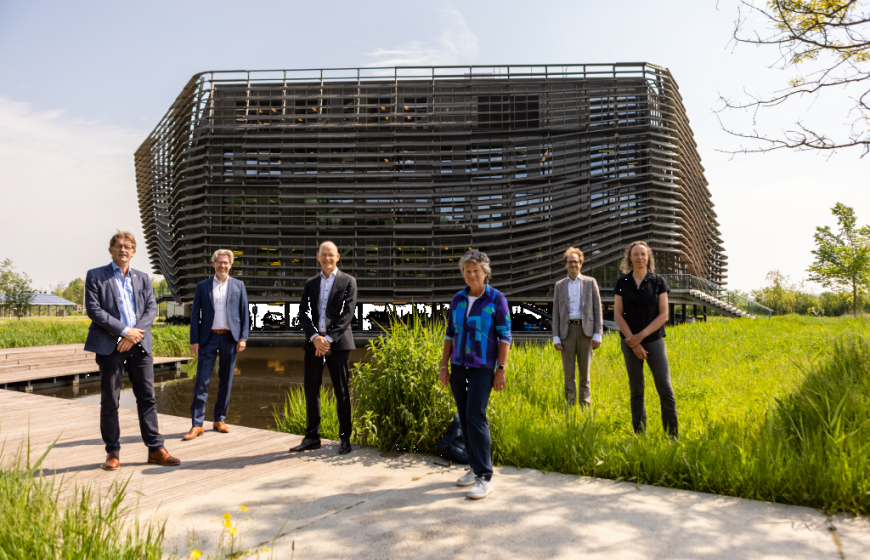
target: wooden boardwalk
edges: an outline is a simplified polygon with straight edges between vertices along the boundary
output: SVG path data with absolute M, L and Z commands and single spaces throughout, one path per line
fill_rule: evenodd
M 31 391 L 34 384 L 42 385 L 63 384 L 77 385 L 87 381 L 94 376 L 97 381 L 99 369 L 96 363 L 94 353 L 85 351 L 83 344 L 44 346 L 0 349 L 0 388 L 5 389 L 13 388 Z M 188 361 L 192 358 L 182 357 L 154 357 L 154 363 L 157 368 L 169 366 L 178 370 L 180 363 Z
M 119 409 L 121 432 L 121 470 L 109 473 L 100 469 L 99 465 L 105 458 L 105 451 L 99 428 L 99 405 L 0 389 L 0 441 L 5 448 L 1 460 L 8 464 L 20 449 L 25 451 L 29 443 L 31 463 L 35 461 L 57 440 L 42 466 L 44 473 L 63 475 L 69 483 L 88 484 L 96 491 L 106 491 L 114 482 L 126 482 L 129 477 L 128 498 L 138 500 L 140 510 L 149 510 L 179 502 L 194 500 L 229 478 L 251 480 L 275 471 L 293 469 L 296 465 L 313 460 L 324 454 L 335 455 L 339 444 L 326 441 L 324 447 L 314 452 L 290 455 L 287 450 L 301 441 L 301 436 L 235 426 L 229 434 L 220 434 L 210 430 L 211 424 L 206 422 L 207 433 L 188 443 L 181 440 L 181 436 L 190 429 L 190 419 L 159 414 L 159 426 L 168 450 L 183 462 L 178 468 L 147 464 L 147 451 L 140 437 L 136 410 Z

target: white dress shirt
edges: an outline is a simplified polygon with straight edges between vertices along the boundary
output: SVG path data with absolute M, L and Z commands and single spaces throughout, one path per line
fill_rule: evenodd
M 215 275 L 213 278 L 213 287 L 212 294 L 215 311 L 215 314 L 212 326 L 212 330 L 222 330 L 230 328 L 226 309 L 227 306 L 229 278 L 227 277 L 224 282 L 220 282 Z
M 570 276 L 567 277 L 569 319 L 572 320 L 582 319 L 582 292 L 581 288 L 582 284 L 580 275 L 572 280 Z M 602 336 L 598 333 L 593 333 L 592 341 L 601 342 Z M 553 336 L 553 344 L 561 344 L 561 338 L 558 336 Z M 554 325 L 554 329 L 558 329 L 558 325 Z
M 326 309 L 331 290 L 336 276 L 337 268 L 327 277 L 321 270 L 320 275 L 321 278 L 319 300 L 319 315 L 318 332 L 309 339 L 312 340 L 317 336 L 324 336 L 329 343 L 333 343 L 333 339 L 329 336 L 324 334 L 327 329 Z

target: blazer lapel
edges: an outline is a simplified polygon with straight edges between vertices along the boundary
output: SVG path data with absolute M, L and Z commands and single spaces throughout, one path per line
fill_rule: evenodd
M 111 264 L 107 268 L 108 284 L 114 300 L 116 307 L 118 318 L 120 319 L 120 304 L 118 290 L 118 286 L 114 276 L 114 270 Z
M 213 279 L 209 279 L 208 287 L 207 287 L 210 300 L 212 309 L 215 309 L 214 295 L 213 290 L 214 292 L 214 284 Z
M 569 285 L 567 279 L 560 283 L 561 294 L 560 295 L 560 313 L 567 319 L 570 313 Z
M 327 309 L 333 303 L 334 303 L 337 297 L 343 297 L 344 290 L 339 287 L 344 285 L 343 279 L 343 274 L 340 270 L 336 270 L 335 276 L 330 293 L 327 305 Z
M 315 279 L 313 293 L 310 294 L 311 302 L 311 308 L 310 310 L 315 329 L 318 329 L 319 321 L 319 301 L 321 288 L 322 277 L 319 272 Z

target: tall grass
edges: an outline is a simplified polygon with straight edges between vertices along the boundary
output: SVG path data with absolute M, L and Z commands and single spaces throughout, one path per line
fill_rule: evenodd
M 12 465 L 0 467 L 0 559 L 112 559 L 159 559 L 163 557 L 163 527 L 150 524 L 142 527 L 136 518 L 128 519 L 126 509 L 121 505 L 126 492 L 126 484 L 111 487 L 108 497 L 94 496 L 87 487 L 75 487 L 71 495 L 60 500 L 62 485 L 55 477 L 43 478 L 39 469 L 44 456 L 32 466 L 19 455 Z
M 0 323 L 0 348 L 11 348 L 68 344 L 82 344 L 86 340 L 90 320 L 86 318 L 72 320 L 14 321 Z M 152 329 L 153 345 L 152 355 L 167 357 L 178 357 L 191 356 L 189 340 L 189 326 L 165 326 Z
M 863 320 L 788 316 L 764 320 L 725 320 L 668 329 L 667 345 L 680 422 L 681 439 L 674 444 L 663 433 L 657 394 L 648 374 L 646 401 L 649 418 L 646 436 L 632 433 L 628 383 L 618 337 L 608 334 L 593 359 L 591 408 L 566 408 L 560 355 L 551 346 L 515 345 L 510 354 L 506 391 L 492 394 L 488 414 L 492 432 L 495 463 L 593 476 L 844 511 L 870 513 L 870 391 L 870 344 Z M 354 370 L 355 428 L 360 439 L 383 450 L 402 448 L 431 451 L 455 409 L 451 396 L 436 380 L 443 331 L 414 325 L 394 325 L 391 333 L 372 344 L 372 360 Z M 304 405 L 286 411 L 304 417 Z

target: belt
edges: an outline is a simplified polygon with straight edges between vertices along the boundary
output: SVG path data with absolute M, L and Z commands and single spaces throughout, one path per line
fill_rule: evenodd
M 580 319 L 570 319 L 567 321 L 569 325 L 570 324 L 582 325 L 582 320 Z
M 228 329 L 219 329 L 215 330 L 211 330 L 211 333 L 218 334 L 226 334 L 230 332 L 230 330 Z

